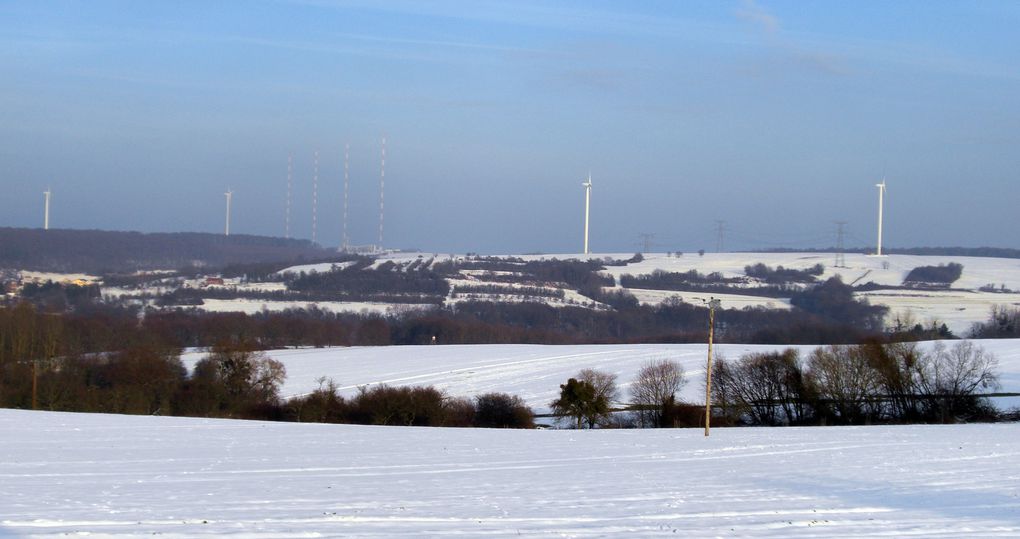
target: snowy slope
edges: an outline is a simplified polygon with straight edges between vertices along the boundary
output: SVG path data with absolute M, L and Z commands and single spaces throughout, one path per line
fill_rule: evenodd
M 553 537 L 1017 537 L 1020 533 L 1020 434 L 1015 425 L 979 425 L 841 428 L 714 429 L 708 439 L 698 430 L 516 431 L 297 424 L 0 410 L 0 536 L 35 537 L 202 537 L 228 535 L 236 538 L 518 536 Z
M 307 393 L 318 387 L 318 378 L 332 378 L 346 395 L 354 394 L 358 387 L 383 383 L 395 386 L 410 385 L 432 385 L 454 396 L 471 397 L 493 391 L 510 393 L 521 397 L 538 412 L 548 411 L 548 404 L 558 396 L 559 385 L 585 367 L 616 373 L 626 400 L 627 387 L 641 367 L 651 361 L 667 359 L 679 362 L 687 373 L 688 383 L 681 394 L 684 401 L 697 402 L 704 400 L 704 378 L 707 349 L 704 344 L 644 344 L 640 345 L 457 345 L 366 347 L 271 350 L 267 355 L 284 363 L 287 369 L 287 379 L 281 392 L 286 398 Z M 1020 392 L 1020 340 L 1005 339 L 974 341 L 998 358 L 1003 392 Z M 715 346 L 716 357 L 736 359 L 747 353 L 782 349 L 786 346 L 724 344 Z M 189 369 L 205 354 L 193 351 L 181 357 Z M 803 357 L 807 356 L 816 346 L 797 346 Z M 995 402 L 1001 408 L 1014 406 L 1014 400 Z

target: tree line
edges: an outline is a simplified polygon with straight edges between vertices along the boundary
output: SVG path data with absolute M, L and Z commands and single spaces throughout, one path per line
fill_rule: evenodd
M 959 341 L 950 347 L 939 341 L 926 351 L 912 343 L 868 343 L 859 345 L 819 347 L 802 359 L 796 349 L 747 354 L 734 361 L 716 357 L 712 375 L 712 423 L 718 425 L 859 425 L 881 423 L 945 423 L 996 420 L 1003 416 L 985 399 L 984 392 L 998 388 L 997 358 L 970 341 Z M 643 366 L 630 386 L 630 401 L 621 404 L 616 375 L 586 368 L 560 386 L 560 396 L 549 404 L 557 414 L 572 418 L 574 428 L 635 426 L 640 427 L 704 427 L 704 405 L 678 401 L 678 393 L 688 383 L 682 365 L 663 359 Z
M 160 269 L 200 266 L 215 267 L 236 263 L 247 263 L 277 260 L 317 260 L 336 255 L 335 251 L 324 249 L 304 240 L 245 235 L 226 236 L 206 233 L 148 233 L 88 230 L 0 228 L 0 267 L 69 273 L 80 272 L 98 274 L 135 270 Z
M 263 344 L 241 324 L 231 325 L 231 319 L 221 319 L 223 333 L 189 374 L 181 363 L 179 337 L 172 331 L 186 328 L 161 320 L 51 315 L 26 304 L 0 310 L 0 406 L 72 411 L 339 422 L 394 425 L 526 427 L 533 424 L 532 413 L 520 399 L 499 392 L 468 399 L 451 398 L 432 388 L 395 388 L 383 385 L 361 389 L 355 397 L 343 398 L 332 382 L 322 381 L 317 391 L 283 402 L 278 391 L 286 376 L 285 367 L 262 352 Z M 860 424 L 884 422 L 938 422 L 992 419 L 996 413 L 980 395 L 998 385 L 997 360 L 969 340 L 947 346 L 941 341 L 925 350 L 912 343 L 885 343 L 873 341 L 858 345 L 821 347 L 802 360 L 795 350 L 744 356 L 735 361 L 719 358 L 712 377 L 716 424 Z M 630 401 L 621 404 L 614 375 L 586 369 L 560 386 L 560 397 L 550 405 L 556 412 L 575 418 L 577 426 L 697 426 L 702 419 L 697 404 L 679 402 L 678 393 L 688 381 L 680 364 L 662 360 L 645 366 L 630 385 Z

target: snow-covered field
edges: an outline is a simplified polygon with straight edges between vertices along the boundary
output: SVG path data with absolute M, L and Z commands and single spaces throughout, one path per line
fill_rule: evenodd
M 197 537 L 226 535 L 241 538 L 370 537 L 724 537 L 1020 537 L 1020 432 L 1014 424 L 988 425 L 832 428 L 714 429 L 708 439 L 698 430 L 521 431 L 299 424 L 0 410 L 0 536 L 25 537 Z
M 593 368 L 617 374 L 624 398 L 628 400 L 627 387 L 642 366 L 651 361 L 667 359 L 679 362 L 687 372 L 688 382 L 681 394 L 683 400 L 698 402 L 704 400 L 704 376 L 708 349 L 702 344 L 642 344 L 638 345 L 457 345 L 365 347 L 271 350 L 268 355 L 286 365 L 287 377 L 281 392 L 285 398 L 305 394 L 319 387 L 318 379 L 332 378 L 345 396 L 355 394 L 358 387 L 384 383 L 392 386 L 415 385 L 432 385 L 452 396 L 471 397 L 493 391 L 510 393 L 521 397 L 539 413 L 548 411 L 548 404 L 558 396 L 560 385 L 583 368 Z M 1020 339 L 974 341 L 998 359 L 1001 385 L 1004 392 L 1020 392 Z M 782 349 L 786 346 L 724 344 L 715 346 L 715 355 L 735 360 L 747 353 Z M 206 354 L 193 351 L 181 357 L 189 369 Z M 1000 399 L 994 403 L 1002 409 L 1020 405 L 1018 399 Z M 803 358 L 807 356 L 816 346 L 796 346 Z M 926 348 L 933 343 L 922 343 Z
M 306 309 L 313 307 L 326 311 L 337 313 L 346 313 L 389 314 L 434 308 L 433 304 L 405 304 L 370 302 L 352 302 L 322 301 L 313 303 L 297 301 L 272 301 L 238 298 L 240 299 L 204 299 L 201 309 L 208 312 L 240 312 L 251 315 L 265 311 L 270 312 L 280 312 L 291 309 Z

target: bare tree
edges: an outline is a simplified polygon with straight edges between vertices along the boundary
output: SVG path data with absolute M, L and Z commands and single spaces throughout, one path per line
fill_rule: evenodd
M 923 353 L 916 343 L 910 342 L 884 344 L 876 341 L 860 345 L 862 352 L 867 355 L 869 364 L 877 373 L 880 387 L 887 404 L 881 409 L 892 419 L 910 422 L 922 420 L 923 404 L 919 393 L 917 371 L 918 365 L 923 362 Z
M 997 360 L 994 355 L 969 341 L 960 341 L 948 349 L 940 340 L 916 365 L 917 388 L 928 404 L 930 413 L 941 421 L 953 420 L 974 410 L 978 399 L 975 393 L 980 389 L 993 389 L 998 387 Z
M 671 409 L 675 406 L 676 395 L 687 382 L 683 367 L 677 362 L 666 360 L 662 360 L 644 365 L 631 387 L 632 403 L 638 407 L 639 420 L 643 426 L 667 427 L 667 419 Z
M 812 389 L 818 397 L 819 412 L 823 415 L 830 415 L 839 422 L 855 424 L 863 423 L 875 415 L 877 411 L 877 398 L 880 387 L 879 373 L 869 363 L 867 355 L 862 347 L 830 346 L 816 349 L 810 357 L 807 378 Z
M 805 418 L 805 401 L 807 390 L 804 383 L 798 352 L 792 348 L 780 352 L 754 353 L 745 355 L 735 362 L 729 362 L 722 358 L 717 358 L 713 374 L 713 395 L 716 401 L 736 412 L 741 419 L 762 425 L 777 425 L 797 422 Z

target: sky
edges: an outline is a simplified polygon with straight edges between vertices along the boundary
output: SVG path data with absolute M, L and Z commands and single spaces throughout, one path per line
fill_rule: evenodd
M 378 243 L 382 138 L 386 139 L 383 246 L 455 253 L 579 253 L 583 247 L 584 179 L 591 173 L 591 249 L 597 253 L 637 252 L 646 238 L 655 252 L 835 246 L 838 220 L 845 222 L 845 246 L 875 245 L 879 180 L 887 179 L 884 246 L 1020 246 L 1020 150 L 1020 2 L 876 2 L 767 1 L 613 2 L 276 0 L 147 2 L 92 0 L 0 2 L 0 227 L 42 227 L 44 190 L 52 189 L 51 228 L 223 233 L 226 189 L 232 194 L 231 233 L 286 236 L 287 161 L 293 159 L 290 236 L 311 239 L 314 196 L 316 242 L 337 247 L 343 235 L 344 145 L 350 145 L 348 238 L 354 246 Z M 315 151 L 319 153 L 318 186 L 313 193 Z

